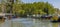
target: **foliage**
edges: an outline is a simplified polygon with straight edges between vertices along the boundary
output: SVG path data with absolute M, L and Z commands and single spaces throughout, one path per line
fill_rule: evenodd
M 32 14 L 41 14 L 42 15 L 42 14 L 47 14 L 46 12 L 44 12 L 44 9 L 48 9 L 48 12 L 49 14 L 54 14 L 55 13 L 55 8 L 52 5 L 47 2 L 34 2 L 34 3 L 26 3 L 26 4 L 21 4 L 21 6 L 19 8 L 20 10 L 21 11 L 21 9 L 24 10 L 24 14 L 26 14 L 26 15 L 29 14 L 29 15 L 32 15 Z M 22 8 L 20 9 L 20 8 Z M 18 7 L 18 6 L 17 7 Z M 20 13 L 21 13 L 21 12 Z
M 13 5 L 13 9 L 12 10 L 13 14 L 17 13 L 16 14 L 21 16 L 24 15 L 22 16 L 29 14 L 29 15 L 36 14 L 42 14 L 40 15 L 45 14 L 47 14 L 47 10 L 45 13 L 44 8 L 46 10 L 47 9 L 49 14 L 54 14 L 56 9 L 55 10 L 54 5 L 53 7 L 50 3 L 46 2 L 40 2 L 28 3 L 22 3 L 22 4 L 17 2 L 19 1 L 17 0 L 16 1 Z M 9 12 L 9 7 L 7 5 L 6 12 Z

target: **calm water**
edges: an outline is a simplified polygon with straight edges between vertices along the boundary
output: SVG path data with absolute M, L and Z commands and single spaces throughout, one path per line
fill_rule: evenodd
M 41 20 L 29 18 L 19 18 L 21 19 L 17 19 L 7 20 L 3 23 L 0 24 L 0 27 L 56 27 L 60 27 L 59 24 L 60 26 L 60 23 L 51 23 L 50 21 L 46 20 Z

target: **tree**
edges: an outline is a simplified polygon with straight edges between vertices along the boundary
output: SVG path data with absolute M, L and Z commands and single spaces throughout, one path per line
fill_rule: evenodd
M 52 6 L 50 3 L 46 2 L 23 3 L 22 5 L 21 3 L 18 3 L 18 0 L 16 0 L 16 2 L 14 2 L 14 4 L 13 4 L 13 9 L 12 10 L 13 10 L 13 14 L 18 14 L 18 15 L 23 16 L 25 15 L 26 16 L 28 13 L 29 15 L 33 15 L 33 14 L 41 14 L 42 15 L 42 14 L 47 14 L 48 12 L 49 14 L 54 14 L 55 13 L 55 9 L 54 6 Z M 8 8 L 7 8 L 7 13 L 9 11 Z M 7 7 L 8 7 L 8 6 Z

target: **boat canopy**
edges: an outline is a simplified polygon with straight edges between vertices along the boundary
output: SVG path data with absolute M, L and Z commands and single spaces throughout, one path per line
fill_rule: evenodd
M 13 14 L 7 13 L 0 13 L 0 16 L 10 15 L 14 15 Z

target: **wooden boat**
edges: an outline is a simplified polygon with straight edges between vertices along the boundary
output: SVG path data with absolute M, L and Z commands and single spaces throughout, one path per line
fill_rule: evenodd
M 52 22 L 60 22 L 60 18 L 58 16 L 54 16 L 51 21 Z

